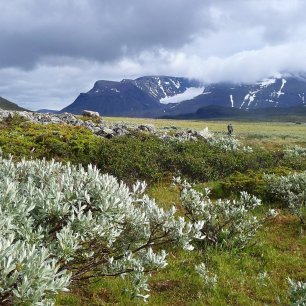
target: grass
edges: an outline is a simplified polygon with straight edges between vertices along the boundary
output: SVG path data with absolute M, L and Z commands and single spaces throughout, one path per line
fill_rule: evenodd
M 248 144 L 259 145 L 269 149 L 273 149 L 280 148 L 284 146 L 297 144 L 304 145 L 306 144 L 306 124 L 297 124 L 289 122 L 252 122 L 232 121 L 235 135 L 240 139 L 244 141 Z M 137 118 L 129 118 L 105 117 L 104 120 L 109 123 L 116 123 L 123 122 L 133 124 L 152 124 L 158 127 L 178 127 L 187 129 L 190 128 L 198 130 L 202 130 L 206 127 L 213 132 L 222 132 L 226 133 L 228 121 L 215 121 L 193 120 L 181 120 L 159 119 Z
M 83 306 L 88 305 L 96 306 L 101 305 L 244 305 L 288 305 L 288 277 L 295 279 L 306 279 L 306 235 L 300 235 L 298 220 L 283 210 L 276 218 L 267 222 L 254 239 L 255 244 L 241 251 L 229 250 L 208 249 L 204 251 L 195 251 L 191 252 L 168 248 L 168 266 L 151 277 L 150 282 L 150 298 L 147 304 L 137 300 L 132 300 L 121 290 L 127 283 L 122 279 L 103 279 L 94 284 L 78 287 L 74 287 L 70 293 L 59 295 L 56 306 L 65 305 Z M 162 206 L 167 207 L 178 200 L 178 192 L 170 186 L 160 184 L 151 188 L 149 192 Z M 206 263 L 212 273 L 217 274 L 218 282 L 216 288 L 207 288 L 193 267 L 202 262 Z
M 287 277 L 306 281 L 306 236 L 300 234 L 300 227 L 297 219 L 282 209 L 279 216 L 265 224 L 254 239 L 255 244 L 241 251 L 209 249 L 202 251 L 189 252 L 167 247 L 169 266 L 150 277 L 150 296 L 148 305 L 289 305 Z M 0 146 L 5 154 L 13 153 L 17 157 L 44 157 L 76 163 L 103 162 L 97 158 L 104 150 L 110 158 L 110 163 L 105 165 L 110 167 L 114 166 L 114 161 L 125 166 L 129 163 L 135 168 L 132 157 L 119 159 L 121 153 L 132 155 L 130 146 L 134 145 L 133 155 L 143 155 L 143 163 L 139 165 L 139 169 L 151 169 L 145 150 L 155 150 L 158 159 L 159 142 L 145 137 L 139 139 L 139 144 L 134 141 L 117 141 L 116 145 L 109 147 L 109 151 L 105 150 L 107 143 L 83 128 L 67 126 L 30 124 L 25 122 L 14 122 L 1 125 Z M 306 124 L 278 123 L 232 122 L 237 137 L 245 143 L 253 146 L 262 147 L 271 151 L 283 150 L 287 146 L 301 145 L 306 147 Z M 57 298 L 56 306 L 71 305 L 75 306 L 92 305 L 143 305 L 140 300 L 131 300 L 126 292 L 121 289 L 128 285 L 128 280 L 120 278 L 105 278 L 91 284 L 74 285 L 69 293 L 60 294 Z M 158 127 L 177 127 L 201 130 L 206 127 L 215 132 L 226 133 L 227 122 L 170 120 L 123 118 L 103 118 L 109 123 L 127 122 L 133 124 L 153 124 Z M 189 158 L 182 161 L 186 168 L 186 162 L 190 159 L 190 172 L 195 176 L 195 170 L 206 171 L 214 163 L 224 172 L 226 165 L 229 170 L 232 162 L 236 165 L 241 161 L 236 153 L 231 160 L 229 154 L 217 156 L 215 152 L 202 168 L 203 157 L 194 153 L 199 149 L 199 145 L 186 146 L 184 153 L 194 157 L 194 161 Z M 150 186 L 148 193 L 165 209 L 179 201 L 178 191 L 162 180 L 158 180 L 155 184 Z M 206 263 L 211 273 L 217 274 L 218 282 L 216 288 L 207 288 L 193 267 L 202 262 Z M 220 180 L 208 182 L 214 189 L 214 196 L 221 196 L 225 193 Z M 305 158 L 297 164 L 291 165 L 293 169 L 305 167 Z M 281 167 L 286 167 L 289 162 L 285 160 Z M 259 214 L 269 209 L 267 204 Z M 30 152 L 32 147 L 36 148 L 35 153 Z M 110 149 L 120 151 L 111 153 Z M 253 172 L 254 179 L 257 172 Z M 198 168 L 191 167 L 196 164 Z M 260 165 L 264 165 L 262 159 Z M 178 157 L 182 156 L 180 151 Z

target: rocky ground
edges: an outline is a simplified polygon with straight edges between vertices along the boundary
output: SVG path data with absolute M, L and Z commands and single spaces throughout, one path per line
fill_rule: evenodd
M 145 131 L 157 135 L 162 138 L 166 138 L 169 134 L 186 139 L 201 137 L 204 137 L 201 133 L 194 130 L 179 130 L 175 127 L 166 127 L 163 129 L 158 129 L 153 125 L 144 124 L 134 125 L 125 123 L 109 124 L 104 121 L 97 112 L 84 111 L 83 115 L 89 119 L 87 120 L 82 120 L 80 116 L 77 117 L 70 113 L 63 113 L 59 114 L 18 111 L 9 111 L 0 109 L 0 121 L 2 121 L 15 116 L 19 116 L 33 123 L 50 124 L 67 124 L 75 126 L 81 126 L 87 128 L 95 134 L 102 137 L 109 138 L 128 134 L 139 131 Z

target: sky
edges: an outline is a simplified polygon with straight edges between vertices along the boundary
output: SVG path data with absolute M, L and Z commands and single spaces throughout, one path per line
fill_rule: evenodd
M 284 73 L 306 72 L 306 0 L 102 0 L 0 0 L 1 14 L 0 26 L 0 96 L 29 109 L 35 110 L 43 108 L 60 109 L 72 103 L 80 93 L 89 91 L 96 80 L 120 80 L 124 78 L 135 78 L 146 75 L 164 75 L 196 78 L 206 83 L 222 81 L 243 82 L 254 82 L 269 76 L 278 76 Z

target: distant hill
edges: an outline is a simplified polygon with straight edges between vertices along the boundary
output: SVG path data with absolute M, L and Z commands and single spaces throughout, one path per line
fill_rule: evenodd
M 16 104 L 7 100 L 7 99 L 0 97 L 0 109 L 6 110 L 19 111 L 27 111 L 27 110 L 21 107 L 20 107 Z
M 103 80 L 96 82 L 91 90 L 86 93 L 81 93 L 73 103 L 63 109 L 62 112 L 69 112 L 79 114 L 85 109 L 97 111 L 103 116 L 157 117 L 170 116 L 185 116 L 185 114 L 197 113 L 201 108 L 210 106 L 208 116 L 212 116 L 214 113 L 210 105 L 228 108 L 244 110 L 297 107 L 305 105 L 306 79 L 305 75 L 289 75 L 276 78 L 268 78 L 252 83 L 247 84 L 243 83 L 202 83 L 198 81 L 185 78 L 165 76 L 149 76 L 141 77 L 135 80 L 125 79 L 119 82 Z M 225 110 L 224 116 L 235 115 L 239 115 L 239 111 L 234 111 Z M 217 110 L 220 112 L 221 108 Z
M 246 110 L 215 105 L 209 105 L 199 109 L 193 113 L 188 113 L 176 115 L 165 115 L 160 118 L 167 119 L 177 119 L 194 120 L 198 119 L 213 120 L 219 119 L 220 120 L 245 120 L 250 121 L 254 120 L 259 121 L 281 121 L 302 122 L 306 122 L 306 106 L 285 107 L 273 108 L 265 108 Z

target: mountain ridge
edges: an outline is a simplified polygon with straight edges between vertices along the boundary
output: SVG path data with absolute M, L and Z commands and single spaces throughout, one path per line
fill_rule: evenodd
M 27 109 L 21 107 L 17 105 L 17 104 L 10 101 L 0 96 L 0 109 L 6 110 L 19 111 L 27 111 Z
M 79 114 L 85 109 L 97 111 L 106 116 L 146 116 L 151 117 L 155 114 L 162 113 L 164 106 L 159 100 L 180 94 L 184 92 L 189 88 L 195 87 L 201 85 L 198 81 L 185 78 L 162 76 L 145 76 L 134 80 L 128 79 L 124 79 L 118 82 L 116 81 L 100 80 L 95 82 L 93 88 L 86 93 L 81 93 L 73 103 L 62 109 L 62 112 L 69 112 Z
M 305 105 L 306 78 L 303 76 L 295 76 L 290 75 L 271 78 L 267 78 L 257 82 L 251 83 L 232 83 L 228 82 L 210 83 L 205 83 L 195 80 L 181 77 L 161 76 L 146 76 L 135 79 L 124 79 L 120 81 L 114 81 L 102 80 L 96 81 L 92 89 L 85 93 L 81 93 L 73 103 L 62 109 L 62 112 L 70 112 L 75 114 L 79 114 L 85 109 L 96 111 L 105 116 L 155 117 L 172 116 L 177 116 L 190 113 L 196 113 L 198 109 L 211 105 L 214 105 L 247 110 L 261 108 L 274 108 L 292 107 Z

